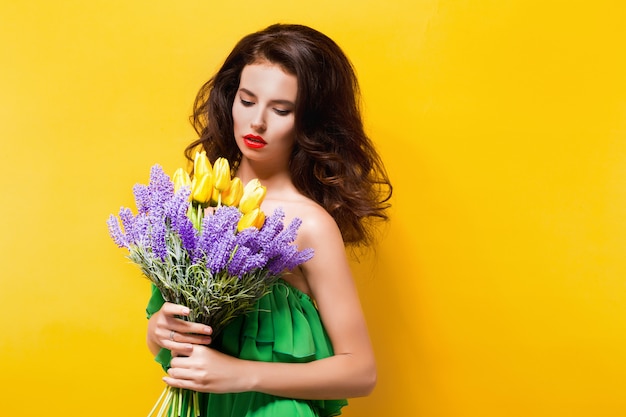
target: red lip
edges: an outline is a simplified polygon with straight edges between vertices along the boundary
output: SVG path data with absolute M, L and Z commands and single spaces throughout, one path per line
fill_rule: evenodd
M 250 134 L 244 136 L 244 144 L 250 148 L 258 149 L 263 147 L 268 144 L 267 143 L 262 137 L 256 135 Z

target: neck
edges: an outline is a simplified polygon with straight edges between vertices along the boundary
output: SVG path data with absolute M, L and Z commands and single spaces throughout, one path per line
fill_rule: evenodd
M 243 158 L 237 170 L 236 174 L 242 181 L 244 185 L 253 178 L 259 179 L 264 186 L 267 187 L 268 194 L 283 190 L 286 188 L 292 188 L 293 184 L 291 178 L 290 173 L 287 167 L 276 166 L 270 163 L 259 163 Z

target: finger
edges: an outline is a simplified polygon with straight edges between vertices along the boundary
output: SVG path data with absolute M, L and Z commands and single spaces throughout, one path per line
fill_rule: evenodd
M 189 308 L 185 306 L 168 302 L 165 302 L 161 308 L 161 311 L 165 314 L 169 316 L 188 316 L 190 312 Z
M 174 378 L 167 376 L 162 378 L 165 383 L 172 387 L 177 388 L 181 388 L 190 390 L 199 391 L 199 386 L 193 381 L 189 379 L 180 379 Z
M 173 365 L 167 370 L 167 374 L 166 376 L 173 379 L 182 380 L 192 380 L 193 378 L 193 374 L 192 370 L 186 368 L 178 367 Z
M 211 344 L 212 340 L 213 339 L 209 336 L 189 334 L 182 336 L 178 336 L 177 339 L 178 340 L 184 343 L 188 343 L 198 345 L 206 345 Z
M 163 347 L 170 350 L 173 357 L 184 356 L 188 356 L 192 354 L 194 345 L 190 343 L 173 342 L 169 340 L 163 343 Z
M 181 333 L 188 334 L 195 334 L 205 336 L 212 335 L 213 332 L 211 327 L 200 323 L 191 322 L 187 321 L 183 321 L 182 323 L 178 323 L 179 325 L 175 330 Z
M 171 370 L 174 372 L 181 372 L 182 369 L 190 369 L 190 360 L 189 362 L 190 355 L 180 355 L 178 351 L 172 351 L 172 358 L 169 365 L 170 367 L 167 372 L 173 377 L 180 377 L 176 375 L 169 372 Z M 193 354 L 193 351 L 188 354 Z
M 171 329 L 168 334 L 167 339 L 172 342 L 192 344 L 209 344 L 212 342 L 212 338 L 208 335 L 203 334 L 187 333 L 185 328 L 184 332 L 179 331 Z

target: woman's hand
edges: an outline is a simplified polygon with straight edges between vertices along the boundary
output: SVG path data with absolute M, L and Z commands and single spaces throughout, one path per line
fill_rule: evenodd
M 183 388 L 201 392 L 224 393 L 242 392 L 250 390 L 250 386 L 246 385 L 248 379 L 241 376 L 246 375 L 245 368 L 247 361 L 242 360 L 229 356 L 209 347 L 193 344 L 190 352 L 184 349 L 174 349 L 172 353 L 174 357 L 171 361 L 167 376 L 162 379 L 172 387 Z
M 186 321 L 181 318 L 189 316 L 189 309 L 183 306 L 167 302 L 163 304 L 160 310 L 153 315 L 148 322 L 147 339 L 148 346 L 155 356 L 162 347 L 173 351 L 177 351 L 181 356 L 191 352 L 194 345 L 207 345 L 211 343 L 212 328 L 203 324 Z

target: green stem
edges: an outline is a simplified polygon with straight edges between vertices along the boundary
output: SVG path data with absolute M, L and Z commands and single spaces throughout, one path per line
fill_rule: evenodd
M 173 397 L 172 405 L 169 408 L 169 415 L 175 417 L 179 415 L 181 413 L 176 414 L 176 410 L 177 412 L 180 402 L 180 393 L 179 389 L 176 389 L 177 392 Z
M 203 209 L 201 205 L 197 204 L 191 203 L 189 210 L 188 216 L 196 230 L 200 231 L 202 226 Z
M 185 401 L 185 394 L 184 390 L 180 389 L 179 388 L 178 397 L 178 404 L 176 416 L 177 417 L 181 416 L 182 412 L 183 405 Z
M 194 391 L 194 415 L 195 417 L 199 417 L 200 416 L 200 412 L 199 395 L 198 393 Z

